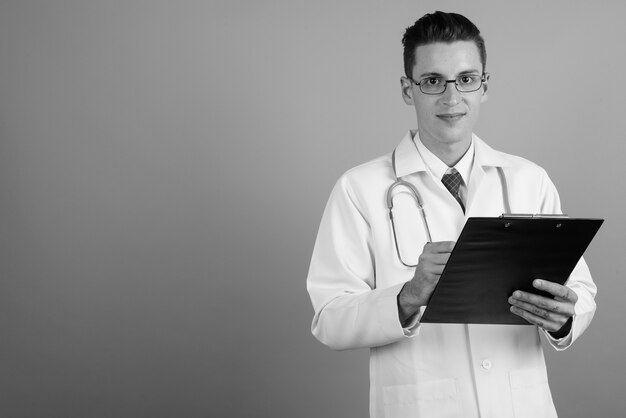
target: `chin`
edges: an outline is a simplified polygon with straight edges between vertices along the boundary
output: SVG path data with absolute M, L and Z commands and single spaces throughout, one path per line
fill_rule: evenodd
M 442 145 L 451 146 L 458 144 L 468 144 L 472 137 L 472 131 L 463 126 L 452 127 L 432 126 L 425 126 L 432 129 L 424 129 L 419 135 L 423 134 L 422 138 L 428 138 L 433 141 Z M 420 125 L 418 120 L 418 131 Z

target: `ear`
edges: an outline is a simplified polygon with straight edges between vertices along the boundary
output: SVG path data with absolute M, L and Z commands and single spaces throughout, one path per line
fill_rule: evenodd
M 483 103 L 487 101 L 488 100 L 487 89 L 488 91 L 488 86 L 485 82 L 483 85 L 483 92 L 481 98 L 481 103 Z
M 404 101 L 407 105 L 414 105 L 413 96 L 413 84 L 411 80 L 404 76 L 403 75 L 400 79 L 401 85 L 401 91 L 402 97 Z
M 484 81 L 482 86 L 483 90 L 482 98 L 481 99 L 481 103 L 487 101 L 488 97 L 487 93 L 488 89 L 488 85 L 489 77 L 490 77 L 488 73 L 485 73 L 485 81 Z

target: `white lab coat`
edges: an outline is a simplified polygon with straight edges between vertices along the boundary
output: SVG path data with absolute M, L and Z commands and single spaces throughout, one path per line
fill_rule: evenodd
M 401 265 L 397 256 L 385 200 L 387 189 L 395 180 L 390 153 L 348 171 L 338 181 L 332 192 L 323 216 L 314 249 L 307 282 L 307 286 L 315 312 L 311 331 L 323 343 L 337 350 L 370 347 L 370 416 L 375 417 L 459 417 L 536 418 L 557 416 L 550 393 L 538 327 L 527 325 L 416 324 L 409 329 L 402 329 L 398 318 L 397 296 L 405 282 L 412 278 L 415 269 Z M 396 174 L 417 187 L 422 197 L 433 241 L 456 240 L 467 218 L 474 216 L 498 216 L 505 212 L 503 189 L 496 167 L 501 167 L 505 173 L 510 207 L 513 213 L 561 213 L 559 197 L 553 184 L 542 168 L 522 158 L 495 151 L 474 135 L 475 157 L 469 184 L 465 216 L 450 193 L 430 174 L 413 142 L 413 132 L 408 132 L 396 149 Z M 582 258 L 566 284 L 578 294 L 572 328 L 568 336 L 556 341 L 546 333 L 547 340 L 557 350 L 567 349 L 584 331 L 594 315 L 596 287 Z M 399 241 L 404 260 L 414 265 L 427 240 L 421 219 L 407 194 L 399 190 L 394 201 Z

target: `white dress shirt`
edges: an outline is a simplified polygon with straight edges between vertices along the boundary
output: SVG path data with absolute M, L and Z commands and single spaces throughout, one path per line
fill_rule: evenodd
M 470 145 L 468 149 L 462 157 L 453 167 L 449 167 L 423 144 L 416 134 L 413 141 L 424 163 L 433 177 L 441 181 L 444 175 L 451 173 L 453 168 L 457 170 L 463 179 L 459 189 L 459 195 L 465 206 L 467 200 L 467 185 L 469 184 L 474 158 L 474 140 L 470 141 Z

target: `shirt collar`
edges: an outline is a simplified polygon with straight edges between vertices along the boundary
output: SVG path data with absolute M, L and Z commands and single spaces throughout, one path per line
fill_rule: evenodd
M 449 167 L 425 146 L 418 137 L 414 137 L 413 141 L 424 162 L 435 178 L 440 179 L 453 167 Z M 454 167 L 461 175 L 466 185 L 469 184 L 469 178 L 474 160 L 474 141 L 472 140 L 468 149 L 461 159 L 457 163 Z
M 412 130 L 407 132 L 395 150 L 395 171 L 398 178 L 414 173 L 429 170 L 413 139 L 417 132 Z M 496 151 L 479 138 L 477 135 L 473 134 L 472 141 L 474 148 L 474 164 L 483 167 L 509 167 L 511 163 L 504 153 Z

